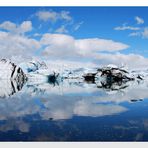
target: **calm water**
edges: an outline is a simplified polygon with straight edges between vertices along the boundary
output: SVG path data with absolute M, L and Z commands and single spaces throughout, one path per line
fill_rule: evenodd
M 122 89 L 116 89 L 114 90 L 97 87 L 97 84 L 91 84 L 66 81 L 60 84 L 54 84 L 42 83 L 30 84 L 26 83 L 20 91 L 12 89 L 8 82 L 2 83 L 8 86 L 1 85 L 0 92 L 1 95 L 0 100 L 0 141 L 148 141 L 148 91 L 147 84 L 143 83 L 138 84 L 127 84 L 127 86 Z M 11 95 L 6 97 L 7 94 Z M 12 94 L 11 91 L 15 91 Z

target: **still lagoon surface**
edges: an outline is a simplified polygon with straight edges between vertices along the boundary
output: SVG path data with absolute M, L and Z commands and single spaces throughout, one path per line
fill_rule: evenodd
M 62 84 L 54 83 L 56 84 L 44 83 L 24 84 L 22 88 L 11 88 L 13 81 L 9 86 L 7 81 L 2 83 L 0 90 L 0 141 L 148 141 L 148 86 L 143 82 L 135 84 L 131 82 L 121 89 L 114 89 L 99 87 L 95 84 L 91 84 L 83 82 L 77 82 L 65 80 Z

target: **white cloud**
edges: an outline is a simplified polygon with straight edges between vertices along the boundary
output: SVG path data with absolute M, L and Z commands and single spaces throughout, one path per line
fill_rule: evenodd
M 121 26 L 115 27 L 114 30 L 122 30 L 120 31 L 129 30 L 134 30 L 134 31 L 142 29 L 140 27 L 126 26 L 128 25 L 124 24 Z M 135 19 L 137 22 L 137 24 L 143 24 L 144 22 L 145 21 L 141 18 L 137 16 L 136 15 Z M 135 35 L 134 33 L 133 35 Z
M 48 60 L 46 61 L 48 64 L 51 71 L 56 71 L 61 72 L 62 69 L 73 69 L 85 67 L 89 68 L 94 67 L 98 67 L 110 64 L 114 64 L 119 66 L 124 65 L 126 65 L 130 70 L 133 69 L 146 69 L 146 68 L 148 64 L 148 59 L 143 57 L 143 56 L 136 54 L 129 54 L 127 55 L 119 53 L 113 54 L 97 53 L 95 54 L 91 54 L 89 55 L 91 59 L 90 62 L 82 62 L 83 60 L 81 57 L 80 60 L 76 60 L 72 61 L 66 59 L 62 60 Z M 61 57 L 57 58 L 60 59 L 60 58 Z M 134 65 L 133 63 L 134 60 Z M 52 58 L 52 55 L 51 56 Z M 65 56 L 66 58 L 66 55 Z
M 18 55 L 16 56 L 22 55 L 22 57 L 25 57 L 32 56 L 34 51 L 36 51 L 39 47 L 40 49 L 40 45 L 38 41 L 34 39 L 19 35 L 20 34 L 14 34 L 7 32 L 2 32 L 1 30 L 0 35 L 0 53 L 1 53 L 0 57 L 3 58 L 11 58 L 14 54 L 15 56 Z
M 28 32 L 32 30 L 32 22 L 30 21 L 26 21 L 22 22 L 23 23 L 19 26 L 18 30 L 19 28 L 19 31 L 23 33 Z
M 97 38 L 92 38 L 88 39 L 81 39 L 75 40 L 75 44 L 76 48 L 80 50 L 80 52 L 84 52 L 84 54 L 86 50 L 86 52 L 99 51 L 104 51 L 113 52 L 123 50 L 129 47 L 129 46 L 120 42 L 116 42 L 112 40 L 103 39 Z
M 148 63 L 148 59 L 143 57 L 143 56 L 136 54 L 127 54 L 127 55 L 119 53 L 101 53 L 101 51 L 115 52 L 118 51 L 128 48 L 128 45 L 126 45 L 122 43 L 115 42 L 111 40 L 100 39 L 96 38 L 88 39 L 75 39 L 71 36 L 67 35 L 51 34 L 45 34 L 42 38 L 40 43 L 47 46 L 43 52 L 43 56 L 44 55 L 48 57 L 54 57 L 59 59 L 62 58 L 80 57 L 82 59 L 89 58 L 93 61 L 94 61 L 96 65 L 106 65 L 111 63 L 114 64 L 121 66 L 123 64 L 124 64 L 131 68 L 145 68 Z M 69 61 L 65 61 L 65 63 L 68 62 Z M 93 62 L 92 65 L 94 67 Z M 73 66 L 75 63 L 74 61 Z M 55 63 L 57 62 L 56 60 Z M 134 65 L 133 63 L 134 60 Z
M 61 18 L 65 20 L 70 21 L 72 20 L 72 16 L 71 18 L 70 13 L 69 11 L 61 11 L 61 13 L 59 14 Z
M 0 28 L 8 31 L 12 31 L 16 30 L 17 27 L 16 24 L 9 21 L 7 21 L 3 22 L 1 25 L 0 23 Z
M 70 61 L 67 59 L 73 60 L 73 61 L 79 58 L 79 62 L 81 62 L 82 60 L 95 61 L 95 62 L 99 61 L 99 64 L 108 64 L 112 63 L 115 64 L 119 64 L 126 63 L 128 66 L 133 67 L 143 67 L 147 65 L 148 65 L 148 63 L 147 59 L 142 56 L 134 54 L 130 54 L 126 55 L 125 54 L 115 53 L 128 48 L 129 46 L 123 43 L 114 41 L 112 40 L 96 38 L 80 39 L 75 39 L 73 36 L 61 34 L 51 34 L 47 33 L 42 36 L 41 37 L 40 41 L 38 41 L 32 37 L 35 37 L 33 36 L 29 38 L 24 33 L 32 30 L 32 23 L 29 21 L 25 21 L 18 25 L 8 21 L 1 23 L 0 25 L 1 29 L 7 30 L 5 31 L 0 31 L 0 46 L 1 58 L 10 58 L 15 56 L 16 59 L 17 59 L 16 57 L 22 57 L 17 60 L 19 60 L 22 58 L 28 57 L 32 57 L 34 54 L 38 49 L 42 49 L 42 54 L 46 58 L 50 57 L 52 59 L 67 60 L 65 63 Z M 142 33 L 131 33 L 130 36 L 142 36 L 143 38 L 147 38 L 148 34 L 148 28 L 146 27 Z M 61 33 L 65 33 L 67 32 L 63 26 L 60 27 L 62 28 L 57 29 L 57 32 Z M 107 52 L 106 54 L 101 52 L 103 52 L 103 51 Z M 36 37 L 40 34 L 35 34 Z M 73 64 L 79 65 L 74 62 Z M 84 63 L 82 61 L 82 66 Z M 133 65 L 133 61 L 135 61 L 134 63 Z
M 41 29 L 45 23 L 44 23 L 45 22 L 51 23 L 49 24 L 51 25 L 49 30 L 47 31 L 50 32 L 63 33 L 67 33 L 69 32 L 67 28 L 65 27 L 69 25 L 69 26 L 73 27 L 74 22 L 72 16 L 71 16 L 69 11 L 61 10 L 63 11 L 54 11 L 50 9 L 51 10 L 41 10 L 37 12 L 33 15 L 31 16 L 37 16 L 38 19 L 42 21 L 44 22 L 40 24 L 39 27 L 39 29 Z M 56 27 L 52 26 L 56 24 L 59 24 L 57 25 L 62 27 L 60 27 L 55 30 L 55 28 Z
M 148 59 L 143 57 L 142 55 L 134 54 L 135 53 L 127 54 L 122 54 L 118 51 L 123 50 L 128 48 L 128 45 L 110 40 L 101 39 L 97 38 L 85 39 L 76 39 L 71 36 L 67 35 L 59 34 L 44 34 L 41 40 L 41 44 L 46 46 L 46 47 L 43 51 L 43 55 L 44 55 L 51 58 L 59 59 L 65 59 L 65 64 L 69 62 L 67 58 L 71 59 L 77 57 L 81 60 L 79 61 L 83 61 L 83 59 L 87 59 L 92 62 L 92 66 L 90 63 L 90 66 L 94 67 L 95 65 L 98 66 L 111 64 L 115 64 L 119 66 L 123 65 L 123 64 L 128 66 L 130 68 L 143 68 L 147 67 L 148 63 Z M 69 67 L 73 67 L 71 65 L 80 65 L 73 62 L 73 64 L 70 64 L 69 63 Z M 54 60 L 52 65 L 56 65 L 57 61 L 55 60 Z M 85 67 L 85 62 L 82 62 L 81 66 L 84 65 Z M 102 51 L 107 51 L 107 53 L 102 53 Z M 62 67 L 59 63 L 59 68 L 60 66 Z M 61 63 L 61 61 L 57 62 Z
M 20 24 L 16 24 L 12 22 L 8 21 L 6 21 L 0 24 L 0 29 L 4 31 L 0 31 L 0 52 L 2 53 L 0 56 L 2 58 L 11 58 L 15 56 L 16 57 L 20 57 L 20 55 L 22 59 L 28 57 L 32 57 L 33 53 L 38 49 L 40 48 L 40 43 L 36 40 L 34 38 L 30 38 L 25 35 L 26 32 L 30 32 L 31 31 L 33 27 L 32 26 L 32 22 L 30 21 L 24 21 Z M 20 58 L 19 59 L 20 61 Z
M 126 24 L 121 25 L 123 26 L 115 27 L 114 30 L 121 30 L 122 31 L 127 30 L 136 31 L 134 32 L 129 33 L 129 35 L 127 36 L 134 37 L 138 36 L 144 38 L 148 38 L 148 27 L 140 27 L 126 26 Z M 140 18 L 142 17 L 136 16 L 135 19 L 138 25 L 139 24 L 144 24 L 144 19 Z
M 58 34 L 49 34 L 47 33 L 46 35 L 45 33 L 41 39 L 41 43 L 42 45 L 46 45 L 46 47 L 43 52 L 43 55 L 48 56 L 57 57 L 55 58 L 59 57 L 57 58 L 66 57 L 70 57 L 68 56 L 75 57 L 76 55 L 76 53 L 74 47 L 75 42 L 73 37 L 68 35 Z
M 146 38 L 147 40 L 148 36 L 148 27 L 144 27 L 140 32 L 133 32 L 128 35 L 133 37 L 137 36 L 142 37 L 142 38 Z
M 140 36 L 141 34 L 141 32 L 133 32 L 128 35 L 130 36 Z
M 138 27 L 126 26 L 122 25 L 124 26 L 115 27 L 114 30 L 118 30 L 122 31 L 127 30 L 140 30 L 140 28 Z
M 137 24 L 143 24 L 144 22 L 145 21 L 141 18 L 137 16 L 136 15 L 135 19 L 137 22 Z
M 40 20 L 47 22 L 45 21 L 57 22 L 55 21 L 60 20 L 71 21 L 72 20 L 72 16 L 71 18 L 70 13 L 69 11 L 64 11 L 58 12 L 50 10 L 49 11 L 45 10 L 41 10 L 43 11 L 38 11 L 36 14 L 36 15 L 39 19 Z
M 51 21 L 56 21 L 58 16 L 59 15 L 55 12 L 51 11 L 40 11 L 36 13 L 36 16 L 40 19 L 38 20 L 46 21 L 50 20 Z
M 68 33 L 68 31 L 63 24 L 62 26 L 54 31 L 57 33 Z
M 130 54 L 126 54 L 128 55 L 119 53 L 113 54 L 108 54 L 98 53 L 100 54 L 95 54 L 94 57 L 95 60 L 94 60 L 96 64 L 100 64 L 104 65 L 105 64 L 115 64 L 121 66 L 123 64 L 127 65 L 128 67 L 132 69 L 133 68 L 137 68 L 135 69 L 139 68 L 144 69 L 147 67 L 148 63 L 148 59 L 140 55 L 132 53 Z M 134 60 L 134 64 L 133 62 Z
M 32 30 L 32 22 L 30 21 L 25 21 L 20 24 L 21 25 L 16 25 L 15 23 L 8 21 L 6 21 L 1 24 L 0 25 L 0 29 L 3 29 L 10 32 L 15 33 L 24 33 L 28 32 Z
M 129 47 L 128 45 L 110 40 L 96 38 L 84 39 L 76 39 L 69 35 L 57 34 L 44 34 L 42 38 L 41 39 L 41 44 L 46 46 L 45 51 L 44 49 L 43 54 L 47 56 L 62 57 L 76 57 L 74 56 L 83 57 L 83 56 L 85 57 L 89 56 L 93 53 L 95 53 L 101 51 L 115 52 L 118 51 L 123 50 Z

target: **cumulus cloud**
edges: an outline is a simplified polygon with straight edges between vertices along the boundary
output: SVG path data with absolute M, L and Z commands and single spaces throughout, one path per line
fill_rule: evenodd
M 126 63 L 128 66 L 133 67 L 143 67 L 147 65 L 148 65 L 147 59 L 142 56 L 134 54 L 130 54 L 126 55 L 120 53 L 116 53 L 128 48 L 130 46 L 123 43 L 105 39 L 96 38 L 80 39 L 76 39 L 72 36 L 63 34 L 51 34 L 47 33 L 42 36 L 41 37 L 40 41 L 37 40 L 32 37 L 32 38 L 27 37 L 26 35 L 22 35 L 21 33 L 17 33 L 15 34 L 11 32 L 16 29 L 21 28 L 22 32 L 22 33 L 31 30 L 32 26 L 30 22 L 26 21 L 24 21 L 18 26 L 14 24 L 9 23 L 5 23 L 8 24 L 8 26 L 1 25 L 8 31 L 0 31 L 0 46 L 1 58 L 10 58 L 17 59 L 19 60 L 27 57 L 28 58 L 34 56 L 36 51 L 38 51 L 38 49 L 42 49 L 41 52 L 43 57 L 48 58 L 48 57 L 61 60 L 63 59 L 71 59 L 78 58 L 84 60 L 82 59 L 87 59 L 90 61 L 95 61 L 95 65 L 99 60 L 99 64 L 107 64 L 111 63 L 118 64 Z M 142 35 L 146 38 L 147 36 L 147 29 L 145 29 Z M 79 65 L 85 65 L 84 62 L 80 62 L 83 63 Z M 101 52 L 105 52 L 103 51 L 107 52 L 106 54 Z M 133 61 L 135 61 L 133 66 Z M 73 65 L 76 64 L 77 63 L 73 63 Z M 60 30 L 57 31 L 60 33 Z M 68 62 L 68 60 L 64 63 Z M 13 58 L 14 56 L 15 55 L 15 58 Z M 17 55 L 18 58 L 16 58 Z
M 16 30 L 17 27 L 16 24 L 9 21 L 6 21 L 0 24 L 0 28 L 5 30 L 10 31 Z
M 10 32 L 17 33 L 24 33 L 28 32 L 32 30 L 32 22 L 30 21 L 25 21 L 20 24 L 21 25 L 16 25 L 16 24 L 10 21 L 6 21 L 0 24 L 0 29 L 2 29 Z
M 113 52 L 122 50 L 128 48 L 129 46 L 125 44 L 111 40 L 107 40 L 98 38 L 82 39 L 76 39 L 69 35 L 59 34 L 49 34 L 47 33 L 46 35 L 45 33 L 41 39 L 41 44 L 46 46 L 45 50 L 43 52 L 44 55 L 49 56 L 61 57 L 70 56 L 82 56 L 86 57 L 93 53 L 101 51 Z
M 17 56 L 22 58 L 27 57 L 32 57 L 34 54 L 38 49 L 42 49 L 42 55 L 46 55 L 46 57 L 52 57 L 60 59 L 61 58 L 67 58 L 84 57 L 93 58 L 93 54 L 101 51 L 114 52 L 118 51 L 123 50 L 129 47 L 128 45 L 118 42 L 112 41 L 114 40 L 109 40 L 97 38 L 80 39 L 76 39 L 73 37 L 69 35 L 61 34 L 51 34 L 47 33 L 42 36 L 40 41 L 37 40 L 32 37 L 26 37 L 25 33 L 32 30 L 32 23 L 29 21 L 25 21 L 18 25 L 17 25 L 11 22 L 3 22 L 1 25 L 1 29 L 5 29 L 2 31 L 0 31 L 0 50 L 1 54 L 1 58 L 12 58 Z M 60 33 L 67 32 L 63 25 L 61 28 L 57 29 L 57 32 Z
M 46 33 L 42 35 L 37 33 L 30 37 L 27 37 L 25 33 L 31 31 L 33 27 L 31 21 L 25 21 L 19 24 L 14 23 L 9 21 L 6 21 L 0 24 L 1 31 L 0 32 L 0 46 L 1 58 L 11 58 L 19 60 L 28 57 L 33 57 L 36 51 L 42 54 L 42 58 L 48 59 L 49 58 L 57 60 L 57 59 L 61 60 L 65 59 L 67 63 L 70 60 L 76 61 L 77 58 L 80 62 L 84 60 L 88 62 L 95 61 L 99 61 L 100 64 L 108 64 L 112 63 L 116 64 L 121 63 L 119 64 L 125 63 L 132 67 L 139 67 L 148 65 L 147 59 L 142 56 L 134 54 L 130 54 L 126 55 L 125 54 L 117 53 L 128 48 L 129 45 L 119 42 L 107 39 L 95 38 L 91 38 L 77 39 L 72 36 L 61 33 L 68 33 L 64 25 L 57 29 L 56 32 L 61 34 L 52 34 Z M 135 32 L 130 34 L 129 36 L 141 36 L 146 39 L 148 35 L 148 30 L 146 26 L 142 32 Z M 62 15 L 68 15 L 69 13 L 62 12 Z M 40 35 L 40 39 L 35 39 L 33 38 Z M 63 16 L 63 18 L 69 20 L 68 17 Z M 135 60 L 134 65 L 130 64 Z M 82 66 L 83 64 L 86 62 L 82 62 Z M 41 55 L 37 56 L 40 58 Z M 105 53 L 102 52 L 107 52 Z
M 72 20 L 72 16 L 71 18 L 70 13 L 69 11 L 64 11 L 58 12 L 50 10 L 49 11 L 45 10 L 41 10 L 43 11 L 38 11 L 36 14 L 36 15 L 38 18 L 38 19 L 47 22 L 45 21 L 57 22 L 55 21 L 60 20 L 71 21 Z
M 38 49 L 39 47 L 40 49 L 40 45 L 38 41 L 34 39 L 26 37 L 27 36 L 22 36 L 18 34 L 12 34 L 8 32 L 6 32 L 0 31 L 0 53 L 1 53 L 0 57 L 3 58 L 11 58 L 14 54 L 15 56 L 18 55 L 18 56 L 21 55 L 24 57 L 32 56 L 34 51 Z
M 41 39 L 41 44 L 46 46 L 42 53 L 44 54 L 42 55 L 49 56 L 59 58 L 69 56 L 75 56 L 75 50 L 73 48 L 74 42 L 74 38 L 68 35 L 60 34 L 49 34 L 47 33 L 46 35 L 45 33 Z
M 110 40 L 101 39 L 97 38 L 83 39 L 76 39 L 73 37 L 68 35 L 60 34 L 44 34 L 40 41 L 42 46 L 45 46 L 45 48 L 42 52 L 43 55 L 48 58 L 48 57 L 58 59 L 65 59 L 78 58 L 82 61 L 87 59 L 93 63 L 90 67 L 101 66 L 110 64 L 114 64 L 120 66 L 124 64 L 125 65 L 132 69 L 137 69 L 139 68 L 144 69 L 147 67 L 148 63 L 148 59 L 144 57 L 141 55 L 132 53 L 128 54 L 123 54 L 119 52 L 121 51 L 128 48 L 129 47 L 128 45 Z M 85 62 L 82 62 L 83 64 L 79 64 L 83 67 L 83 65 L 85 66 Z M 64 62 L 64 64 L 68 63 L 68 60 Z M 54 64 L 58 61 L 54 61 L 53 65 L 56 65 Z M 77 64 L 75 62 L 71 65 Z M 69 68 L 72 67 L 69 64 Z M 52 63 L 50 60 L 49 64 Z M 59 65 L 59 67 L 62 66 L 63 65 Z M 103 52 L 106 51 L 105 53 Z M 59 63 L 61 62 L 60 60 Z M 133 63 L 134 60 L 134 65 Z
M 32 22 L 30 21 L 26 21 L 22 22 L 22 23 L 19 27 L 19 31 L 23 33 L 28 32 L 32 30 Z
M 143 24 L 144 22 L 144 21 L 141 17 L 137 16 L 136 15 L 135 19 L 137 22 L 137 24 Z
M 51 21 L 56 21 L 57 19 L 57 13 L 52 11 L 40 11 L 36 13 L 36 16 L 40 19 L 38 20 L 46 21 L 50 20 Z
M 82 52 L 83 54 L 86 50 L 87 52 L 98 51 L 104 51 L 113 52 L 123 50 L 128 48 L 129 46 L 120 42 L 116 42 L 112 40 L 103 39 L 97 38 L 91 38 L 89 39 L 80 39 L 76 40 L 75 44 L 76 48 L 78 48 L 80 50 L 80 54 Z
M 21 56 L 22 60 L 27 57 L 27 58 L 32 57 L 35 51 L 41 47 L 39 41 L 33 38 L 27 37 L 25 33 L 32 31 L 32 22 L 30 21 L 23 21 L 22 23 L 18 24 L 16 24 L 10 21 L 6 21 L 0 24 L 0 50 L 1 54 L 0 57 L 3 58 L 12 58 L 17 56 L 19 58 L 15 58 L 20 60 L 19 56 L 20 58 Z

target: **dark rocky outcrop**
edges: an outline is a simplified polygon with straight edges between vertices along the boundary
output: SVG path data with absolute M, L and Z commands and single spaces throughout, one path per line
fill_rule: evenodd
M 104 67 L 96 70 L 98 71 L 95 73 L 88 73 L 84 75 L 83 74 L 84 80 L 85 82 L 90 83 L 97 83 L 95 84 L 99 87 L 97 88 L 101 88 L 113 90 L 117 88 L 118 89 L 124 89 L 122 88 L 126 87 L 126 82 L 133 81 L 136 79 L 132 77 L 131 77 L 127 74 L 130 74 L 125 70 L 120 68 L 114 67 Z M 97 84 L 98 79 L 99 79 L 100 85 Z M 141 76 L 140 78 L 139 76 L 138 78 L 142 80 Z

